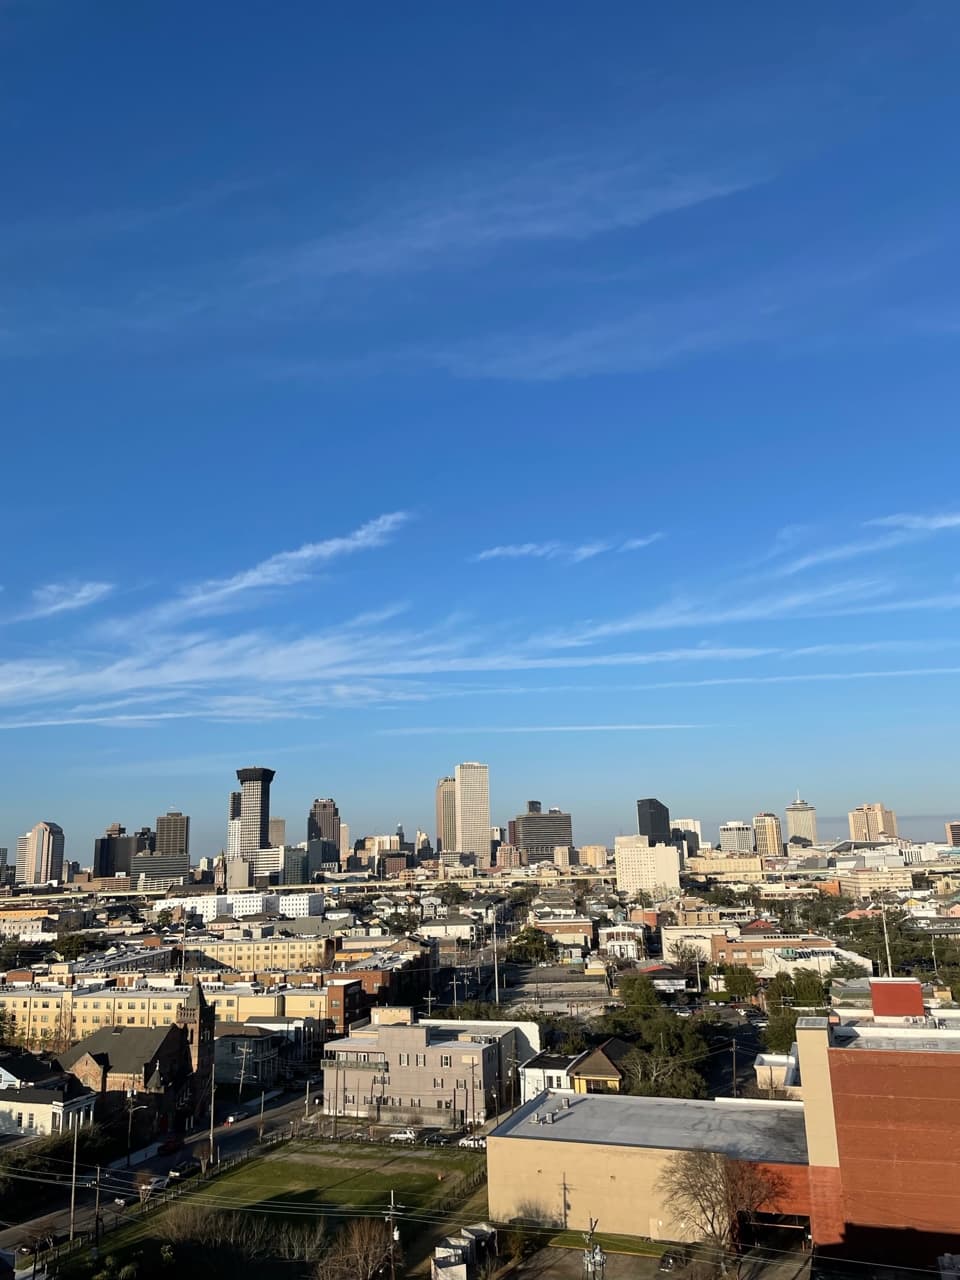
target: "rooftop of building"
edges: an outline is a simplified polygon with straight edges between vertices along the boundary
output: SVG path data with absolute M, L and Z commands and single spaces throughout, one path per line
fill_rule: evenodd
M 582 1094 L 547 1092 L 520 1108 L 489 1135 L 491 1139 L 532 1140 L 668 1150 L 705 1150 L 721 1153 L 735 1159 L 805 1165 L 808 1160 L 802 1103 L 781 1102 L 707 1101 L 637 1097 L 614 1094 Z M 552 1122 L 542 1121 L 547 1112 L 553 1116 Z
M 574 1065 L 584 1054 L 583 1050 L 579 1053 L 566 1055 L 546 1052 L 541 1053 L 521 1064 L 523 1069 L 539 1069 L 551 1071 L 563 1071 Z

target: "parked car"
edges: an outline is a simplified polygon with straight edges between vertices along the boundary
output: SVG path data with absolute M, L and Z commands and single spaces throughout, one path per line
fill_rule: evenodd
M 228 1116 L 225 1122 L 228 1125 L 232 1125 L 248 1118 L 248 1113 L 242 1110 L 238 1110 L 228 1115 Z
M 686 1250 L 674 1248 L 665 1252 L 661 1256 L 658 1268 L 659 1272 L 668 1272 L 680 1270 L 688 1263 L 689 1256 Z
M 439 1132 L 428 1134 L 424 1139 L 424 1145 L 428 1145 L 443 1146 L 450 1145 L 452 1139 L 450 1135 Z
M 130 1197 L 118 1196 L 114 1200 L 114 1205 L 119 1208 L 126 1208 L 130 1201 Z
M 199 1160 L 193 1157 L 186 1157 L 180 1161 L 170 1170 L 169 1177 L 173 1179 L 182 1179 L 193 1176 L 199 1173 L 201 1169 L 201 1165 Z
M 459 1140 L 458 1145 L 460 1148 L 485 1149 L 486 1143 L 486 1138 L 480 1135 L 467 1135 Z
M 179 1135 L 170 1135 L 160 1143 L 158 1150 L 158 1154 L 172 1154 L 183 1148 L 183 1138 Z
M 412 1144 L 416 1142 L 416 1132 L 412 1129 L 408 1128 L 395 1131 L 388 1135 L 388 1141 L 391 1143 L 407 1143 Z

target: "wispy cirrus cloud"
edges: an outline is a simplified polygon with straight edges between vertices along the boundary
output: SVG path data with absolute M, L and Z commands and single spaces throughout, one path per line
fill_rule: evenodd
M 469 558 L 475 562 L 498 560 L 537 559 L 562 559 L 574 564 L 583 562 L 609 552 L 627 552 L 642 549 L 662 539 L 665 535 L 660 531 L 646 536 L 619 540 L 598 539 L 578 544 L 571 544 L 555 541 L 497 545 L 483 550 Z
M 377 277 L 443 267 L 518 244 L 548 241 L 580 241 L 611 232 L 636 227 L 663 216 L 732 195 L 766 181 L 768 173 L 742 167 L 712 173 L 701 164 L 678 168 L 675 157 L 654 152 L 642 158 L 577 152 L 531 162 L 527 157 L 500 158 L 494 165 L 424 184 L 416 194 L 392 192 L 382 200 L 390 214 L 356 219 L 350 230 L 334 231 L 252 257 L 247 265 L 249 284 L 256 287 L 357 276 Z
M 474 736 L 500 734 L 578 733 L 679 731 L 684 730 L 700 730 L 711 726 L 695 723 L 614 723 L 606 724 L 538 725 L 516 726 L 472 726 L 456 727 L 446 726 L 386 728 L 377 731 L 380 736 L 397 736 L 448 735 L 453 734 Z
M 86 608 L 106 598 L 114 589 L 113 584 L 96 581 L 45 584 L 36 588 L 32 593 L 30 606 L 13 617 L 10 621 L 29 621 Z
M 352 555 L 384 546 L 411 518 L 409 513 L 401 511 L 381 515 L 367 522 L 348 534 L 302 545 L 297 549 L 276 554 L 247 569 L 226 578 L 208 580 L 186 589 L 182 594 L 159 606 L 154 612 L 154 620 L 168 624 L 184 619 L 220 613 L 237 608 L 251 594 L 292 585 L 305 580 L 316 567 Z
M 920 514 L 901 513 L 878 518 L 868 521 L 868 525 L 900 529 L 908 532 L 931 533 L 960 528 L 960 513 Z

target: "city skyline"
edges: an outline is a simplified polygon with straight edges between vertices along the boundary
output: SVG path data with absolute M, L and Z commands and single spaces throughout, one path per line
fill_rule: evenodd
M 19 165 L 2 214 L 6 553 L 0 575 L 0 828 L 7 845 L 46 814 L 83 848 L 115 820 L 133 830 L 169 808 L 191 814 L 193 855 L 222 844 L 224 778 L 241 760 L 269 760 L 279 775 L 271 806 L 297 831 L 312 796 L 333 794 L 352 829 L 433 828 L 434 784 L 456 759 L 489 761 L 500 823 L 535 795 L 572 813 L 580 841 L 632 832 L 631 805 L 649 795 L 711 823 L 775 809 L 801 784 L 823 830 L 865 798 L 883 796 L 908 828 L 933 836 L 957 813 L 952 706 L 960 687 L 956 394 L 957 175 L 942 160 L 953 148 L 960 12 L 933 5 L 923 19 L 881 0 L 869 13 L 702 7 L 682 40 L 668 10 L 614 3 L 601 17 L 572 9 L 547 27 L 534 11 L 479 16 L 468 41 L 455 11 L 385 12 L 371 25 L 321 7 L 295 6 L 268 21 L 215 0 L 187 16 L 175 5 L 146 18 L 22 3 L 3 10 L 10 111 L 0 133 Z M 155 516 L 159 489 L 176 495 L 176 518 Z M 118 496 L 138 513 L 119 537 Z M 319 76 L 316 50 L 340 50 Z M 115 69 L 137 68 L 121 94 Z
M 706 815 L 699 818 L 671 820 L 671 827 L 680 822 L 698 822 L 704 838 L 719 850 L 723 826 L 740 823 L 746 840 L 755 841 L 758 819 L 770 816 L 784 843 L 788 838 L 792 810 L 800 806 L 814 815 L 813 825 L 822 844 L 850 839 L 850 823 L 855 812 L 878 807 L 878 802 L 865 802 L 838 814 L 825 814 L 810 800 L 799 801 L 794 795 L 775 809 L 757 809 L 755 817 L 745 819 Z M 454 783 L 454 775 L 441 775 L 436 781 L 426 820 L 407 818 L 363 825 L 362 815 L 353 814 L 352 825 L 335 800 L 296 801 L 275 818 L 287 822 L 287 844 L 299 844 L 307 833 L 298 831 L 299 819 L 289 820 L 286 812 L 305 813 L 304 828 L 312 819 L 319 821 L 319 806 L 331 806 L 338 825 L 346 825 L 351 832 L 351 841 L 365 836 L 392 834 L 399 825 L 406 830 L 422 830 L 428 833 L 432 842 L 436 839 L 437 799 L 436 789 L 442 782 Z M 597 833 L 582 833 L 576 804 L 562 807 L 558 804 L 526 801 L 509 816 L 502 815 L 498 804 L 490 800 L 488 828 L 501 827 L 505 830 L 517 818 L 527 816 L 530 803 L 540 804 L 543 816 L 572 819 L 574 847 L 604 843 L 612 851 L 616 838 L 635 835 L 638 824 L 638 805 L 664 805 L 657 799 L 626 801 L 617 814 L 625 819 L 619 823 L 611 816 Z M 222 851 L 230 853 L 228 843 L 229 825 L 216 815 L 217 806 L 206 803 L 199 815 L 173 810 L 157 816 L 156 823 L 160 829 L 171 818 L 186 835 L 192 864 Z M 104 829 L 108 837 L 119 835 L 133 847 L 135 837 L 143 844 L 143 837 L 158 835 L 148 826 L 138 827 L 114 820 L 97 828 L 88 841 L 84 835 L 72 837 L 62 822 L 57 824 L 64 833 L 65 860 L 93 866 L 95 844 L 103 843 Z M 960 822 L 957 816 L 929 814 L 925 815 L 903 815 L 897 818 L 899 837 L 944 844 L 946 824 Z M 270 810 L 276 810 L 274 779 L 281 779 L 280 794 L 289 798 L 291 790 L 282 787 L 282 772 L 250 767 L 232 771 L 233 778 L 242 773 L 249 776 L 248 786 L 258 791 L 265 779 Z M 231 792 L 228 813 L 236 811 L 237 835 L 239 840 L 240 792 Z M 490 795 L 495 797 L 502 788 L 492 768 L 486 775 Z M 32 821 L 18 833 L 6 837 L 6 846 L 13 850 L 22 833 L 36 825 Z M 478 830 L 484 825 L 482 812 L 473 823 Z M 742 840 L 730 846 L 729 852 L 746 847 Z M 123 808 L 123 804 L 112 806 L 111 813 Z M 5 837 L 0 832 L 0 847 L 4 847 Z M 488 764 L 471 767 L 489 769 Z M 233 853 L 240 853 L 239 842 Z

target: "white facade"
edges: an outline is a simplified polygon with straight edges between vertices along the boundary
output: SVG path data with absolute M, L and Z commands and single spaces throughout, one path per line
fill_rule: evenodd
M 642 891 L 657 899 L 679 893 L 679 880 L 680 860 L 678 851 L 675 846 L 666 844 L 650 845 L 646 836 L 618 836 L 615 840 L 615 860 L 617 889 L 633 897 Z
M 304 892 L 283 894 L 275 892 L 236 892 L 238 893 L 191 895 L 167 899 L 160 905 L 175 909 L 180 907 L 189 913 L 199 915 L 206 923 L 218 917 L 229 916 L 239 919 L 262 914 L 298 918 L 323 915 L 324 897 L 322 892 Z
M 489 773 L 487 765 L 474 762 L 457 764 L 455 771 L 455 793 L 457 852 L 473 854 L 480 860 L 489 860 L 490 848 L 490 832 Z
M 722 852 L 734 854 L 739 853 L 752 853 L 754 848 L 754 834 L 751 825 L 741 820 L 731 820 L 720 825 L 720 848 Z
M 817 844 L 817 830 L 816 811 L 815 807 L 800 799 L 798 794 L 797 800 L 786 807 L 787 831 L 787 840 L 797 837 L 807 840 L 812 844 Z
M 228 857 L 239 857 L 241 853 L 241 819 L 237 817 L 228 821 L 227 848 L 227 853 Z
M 702 841 L 702 827 L 700 819 L 690 818 L 675 818 L 671 820 L 671 828 L 695 833 L 699 840 Z

